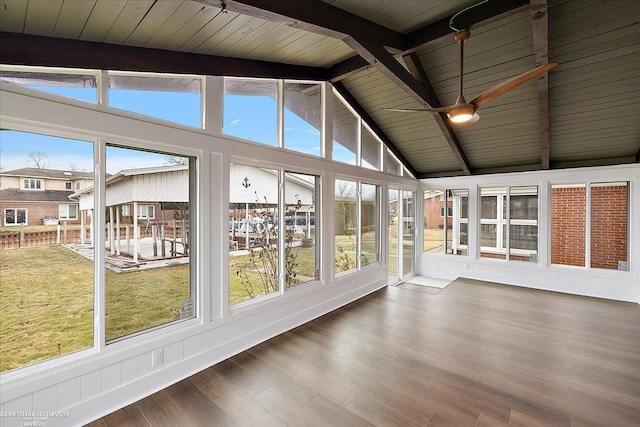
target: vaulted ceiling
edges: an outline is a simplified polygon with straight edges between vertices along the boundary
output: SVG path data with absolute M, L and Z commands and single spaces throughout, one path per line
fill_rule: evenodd
M 455 14 L 481 0 L 435 0 L 413 1 L 369 0 L 57 0 L 1 0 L 0 5 L 0 63 L 7 64 L 217 75 L 330 80 L 417 178 L 640 162 L 640 0 L 489 0 L 457 16 L 453 27 L 470 29 L 472 36 L 465 44 L 464 93 L 469 100 L 501 81 L 548 62 L 558 62 L 560 66 L 491 101 L 479 111 L 480 121 L 467 125 L 452 125 L 444 113 L 388 111 L 381 107 L 412 109 L 454 104 L 458 95 L 459 49 L 449 22 Z

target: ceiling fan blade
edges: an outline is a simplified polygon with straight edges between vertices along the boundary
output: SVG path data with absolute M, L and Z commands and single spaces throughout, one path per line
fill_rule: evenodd
M 556 67 L 559 63 L 552 63 L 540 66 L 536 68 L 509 79 L 487 90 L 469 102 L 471 104 L 478 108 L 497 97 L 534 78 Z
M 430 108 L 414 109 L 408 109 L 390 108 L 386 108 L 382 107 L 378 109 L 385 111 L 402 112 L 431 112 L 446 113 L 451 111 L 454 107 L 455 106 L 449 106 L 445 107 Z

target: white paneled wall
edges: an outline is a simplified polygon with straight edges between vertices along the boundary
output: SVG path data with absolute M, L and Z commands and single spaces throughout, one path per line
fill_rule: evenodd
M 469 189 L 469 247 L 468 256 L 427 253 L 422 253 L 419 260 L 419 274 L 446 279 L 462 277 L 575 294 L 640 303 L 640 164 L 605 167 L 583 168 L 493 175 L 422 180 L 423 189 Z M 577 183 L 586 181 L 605 182 L 630 181 L 629 208 L 629 257 L 630 271 L 608 270 L 556 265 L 550 263 L 550 204 L 549 185 L 553 183 Z M 483 186 L 499 186 L 512 185 L 537 185 L 540 190 L 538 263 L 479 258 L 477 234 L 478 189 Z

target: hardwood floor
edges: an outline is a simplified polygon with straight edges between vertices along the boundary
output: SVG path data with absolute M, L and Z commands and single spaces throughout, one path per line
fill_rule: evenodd
M 392 426 L 625 426 L 640 425 L 640 309 L 639 305 L 526 289 L 459 278 L 437 295 L 391 286 L 255 347 L 97 421 L 92 426 L 205 426 L 283 426 L 356 426 L 365 425 Z

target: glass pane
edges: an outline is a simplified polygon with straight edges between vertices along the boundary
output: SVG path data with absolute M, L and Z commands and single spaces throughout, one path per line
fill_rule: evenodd
M 468 244 L 468 223 L 460 223 L 460 236 L 459 241 L 461 245 L 463 245 L 467 246 Z
M 389 150 L 385 150 L 384 163 L 384 172 L 394 175 L 400 175 L 400 164 L 390 152 Z
M 510 216 L 509 239 L 509 244 L 503 243 L 503 247 L 509 247 L 510 251 L 509 258 L 511 260 L 530 261 L 537 262 L 538 236 L 538 228 L 537 224 L 538 214 L 538 190 L 537 186 L 531 186 L 529 187 L 510 187 L 510 193 L 509 216 Z
M 591 185 L 591 204 L 590 217 L 591 231 L 590 238 L 591 247 L 590 266 L 594 268 L 629 270 L 628 265 L 628 223 L 629 219 L 628 182 L 619 182 L 617 183 L 595 183 Z
M 333 160 L 355 165 L 356 163 L 358 123 L 357 119 L 347 107 L 342 103 L 341 99 L 333 95 Z
M 361 131 L 361 150 L 362 166 L 371 169 L 379 170 L 381 144 L 376 137 L 373 136 L 366 127 L 362 126 Z
M 108 76 L 108 83 L 109 89 L 108 94 L 109 106 L 193 127 L 202 128 L 201 111 L 201 79 L 194 77 L 158 77 L 117 74 L 110 72 Z
M 414 206 L 415 192 L 411 191 L 403 191 L 403 218 L 402 222 L 403 242 L 403 277 L 415 271 L 415 250 L 415 210 Z
M 315 212 L 321 212 L 318 208 L 320 189 L 320 176 L 285 172 L 285 222 L 286 226 L 285 239 L 285 288 L 299 284 L 320 279 L 320 246 L 318 241 L 319 233 L 319 216 L 315 217 Z
M 322 126 L 321 93 L 321 84 L 312 83 L 294 83 L 286 82 L 284 86 L 284 147 L 296 151 L 303 153 L 317 156 L 321 156 L 321 134 L 320 130 Z
M 586 218 L 586 187 L 583 183 L 579 185 L 552 185 L 551 190 L 551 262 L 555 264 L 579 266 L 585 266 Z
M 230 305 L 279 291 L 278 230 L 279 170 L 236 164 L 230 164 L 229 211 L 229 301 Z
M 85 210 L 82 219 L 59 221 L 60 201 L 71 202 L 79 197 L 66 189 L 65 182 L 70 179 L 76 179 L 89 185 L 93 182 L 93 143 L 89 142 L 3 129 L 0 133 L 0 149 L 3 163 L 2 178 L 0 233 L 2 237 L 0 248 L 0 373 L 93 347 L 94 301 L 94 252 L 87 239 L 89 232 Z M 24 175 L 38 177 L 45 191 L 21 191 Z M 29 153 L 36 151 L 42 153 L 42 159 L 46 159 L 46 168 L 35 167 Z M 68 165 L 72 161 L 84 170 L 71 170 Z
M 108 341 L 195 316 L 195 289 L 191 272 L 193 252 L 192 238 L 196 221 L 190 222 L 194 208 L 191 194 L 194 190 L 194 159 L 173 154 L 164 154 L 107 145 L 106 162 L 107 173 L 120 176 L 117 180 L 107 179 L 105 191 L 106 204 L 104 232 L 107 257 L 105 273 L 106 313 L 106 337 Z M 124 205 L 132 205 L 131 216 L 121 216 Z M 83 197 L 94 196 L 93 191 L 83 193 Z M 120 170 L 123 164 L 132 169 Z M 82 197 L 79 206 L 84 207 Z
M 497 225 L 493 224 L 481 224 L 481 246 L 491 248 L 495 248 L 497 243 Z
M 357 214 L 357 187 L 355 182 L 337 179 L 335 185 L 335 272 L 338 273 L 355 269 L 357 266 L 356 260 L 357 248 L 357 225 L 358 221 Z
M 362 183 L 361 210 L 361 225 L 360 254 L 361 266 L 364 266 L 379 262 L 379 235 L 378 231 L 380 204 L 379 203 L 379 187 L 376 185 Z
M 224 78 L 224 111 L 223 130 L 224 134 L 237 137 L 272 146 L 278 146 L 277 121 L 277 82 L 270 80 L 249 80 Z
M 435 253 L 444 253 L 444 238 L 443 234 L 444 228 L 444 206 L 445 192 L 441 190 L 424 190 L 424 197 L 423 207 L 424 217 L 424 234 L 423 251 Z
M 538 195 L 537 186 L 530 187 L 510 187 L 510 216 L 511 220 L 532 220 L 537 221 L 538 217 Z
M 398 267 L 399 237 L 399 223 L 398 219 L 399 209 L 399 193 L 397 189 L 389 189 L 388 198 L 388 215 L 389 219 L 388 238 L 388 261 L 387 265 L 388 275 L 389 282 L 396 281 L 399 277 Z
M 462 195 L 460 197 L 460 213 L 459 217 L 462 218 L 467 219 L 469 218 L 468 213 L 468 195 Z M 468 194 L 468 190 L 467 193 Z
M 497 196 L 489 196 L 481 195 L 481 219 L 498 219 L 498 213 Z
M 61 73 L 53 71 L 49 73 L 25 71 L 17 71 L 13 70 L 9 67 L 2 67 L 0 70 L 0 80 L 9 82 L 30 88 L 66 97 L 93 103 L 97 103 L 98 98 L 97 91 L 96 74 L 87 74 L 79 72 L 72 74 Z

